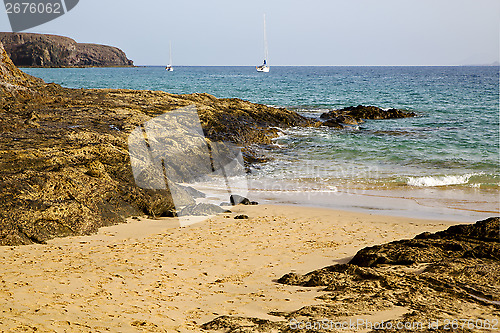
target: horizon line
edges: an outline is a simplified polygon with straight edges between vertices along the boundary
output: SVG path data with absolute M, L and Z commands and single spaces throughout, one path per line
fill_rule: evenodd
M 271 67 L 499 67 L 500 63 L 493 63 L 491 64 L 477 64 L 447 65 L 268 65 Z M 172 67 L 234 67 L 256 67 L 256 65 L 172 65 Z M 167 65 L 135 65 L 132 67 L 164 67 Z

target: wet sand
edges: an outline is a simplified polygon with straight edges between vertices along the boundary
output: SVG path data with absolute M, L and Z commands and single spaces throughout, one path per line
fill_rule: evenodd
M 412 237 L 424 231 L 436 231 L 445 229 L 456 222 L 377 215 L 309 207 L 269 205 L 231 207 L 232 214 L 222 214 L 182 228 L 174 217 L 160 220 L 130 219 L 129 223 L 101 229 L 97 235 L 54 239 L 47 244 L 15 247 L 0 247 L 0 328 L 7 332 L 33 331 L 42 332 L 148 331 L 159 332 L 200 332 L 199 325 L 222 315 L 234 315 L 276 320 L 281 319 L 270 315 L 269 311 L 293 311 L 303 306 L 320 303 L 315 297 L 322 295 L 318 288 L 298 287 L 278 284 L 274 281 L 289 272 L 305 273 L 324 266 L 346 262 L 360 249 L 366 246 Z M 233 219 L 237 214 L 246 214 L 250 219 Z

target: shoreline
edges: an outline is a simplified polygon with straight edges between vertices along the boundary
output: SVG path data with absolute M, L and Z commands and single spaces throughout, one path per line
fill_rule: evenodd
M 2 281 L 0 285 L 1 307 L 7 309 L 0 316 L 5 329 L 13 330 L 30 327 L 43 331 L 47 330 L 79 328 L 90 331 L 102 329 L 131 330 L 146 328 L 156 331 L 200 332 L 200 325 L 223 315 L 257 317 L 272 320 L 280 319 L 268 314 L 273 311 L 294 311 L 303 306 L 323 303 L 315 297 L 322 295 L 321 288 L 300 287 L 277 284 L 275 280 L 290 272 L 302 274 L 325 266 L 347 262 L 361 248 L 400 239 L 413 237 L 422 232 L 443 230 L 455 223 L 448 221 L 434 221 L 349 212 L 320 208 L 271 205 L 241 206 L 232 207 L 232 213 L 209 217 L 206 221 L 185 227 L 176 227 L 176 218 L 163 218 L 159 220 L 129 219 L 133 223 L 101 228 L 96 235 L 51 239 L 44 245 L 29 245 L 18 247 L 0 247 Z M 244 212 L 250 219 L 237 220 L 233 217 Z
M 487 199 L 487 195 L 481 194 L 474 201 L 462 202 L 465 200 L 451 197 L 438 198 L 440 193 L 444 193 L 448 190 L 432 190 L 432 196 L 426 195 L 428 191 L 415 189 L 403 190 L 389 190 L 373 189 L 362 191 L 362 193 L 352 192 L 348 189 L 341 189 L 330 193 L 320 192 L 287 191 L 282 193 L 257 190 L 251 194 L 257 193 L 256 199 L 267 203 L 284 204 L 341 210 L 399 217 L 435 220 L 444 220 L 471 223 L 481 219 L 499 215 L 499 210 L 494 211 L 494 202 L 480 202 L 481 198 Z M 485 204 L 485 209 L 475 209 L 471 206 Z M 466 192 L 456 192 L 458 197 L 467 196 Z
M 318 190 L 299 188 L 295 190 L 281 182 L 274 183 L 268 180 L 258 184 L 249 182 L 248 190 L 243 188 L 232 189 L 237 193 L 242 193 L 251 199 L 263 204 L 299 206 L 330 209 L 369 214 L 385 215 L 395 217 L 399 217 L 434 220 L 443 220 L 459 222 L 472 223 L 478 220 L 500 215 L 498 204 L 492 200 L 492 191 L 480 191 L 473 189 L 414 188 L 386 189 L 339 188 L 334 190 Z M 210 203 L 218 205 L 222 202 L 227 201 L 227 189 L 217 186 L 213 183 L 201 185 L 196 183 L 189 185 L 207 194 L 211 199 Z M 254 186 L 263 184 L 267 186 Z

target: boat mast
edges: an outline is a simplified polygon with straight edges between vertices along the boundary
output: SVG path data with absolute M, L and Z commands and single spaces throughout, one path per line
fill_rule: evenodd
M 268 52 L 267 34 L 266 31 L 266 14 L 264 13 L 264 48 L 264 64 L 267 64 Z
M 172 66 L 172 52 L 171 41 L 169 41 L 169 65 L 168 65 L 169 67 Z

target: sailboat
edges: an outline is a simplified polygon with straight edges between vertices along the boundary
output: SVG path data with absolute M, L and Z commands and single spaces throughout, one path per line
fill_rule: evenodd
M 165 68 L 166 71 L 172 71 L 174 70 L 172 64 L 172 51 L 171 42 L 169 42 L 169 63 Z
M 264 13 L 264 60 L 262 65 L 256 67 L 257 72 L 269 72 L 270 68 L 268 64 L 267 65 L 268 51 L 267 39 L 266 28 L 266 18 Z

